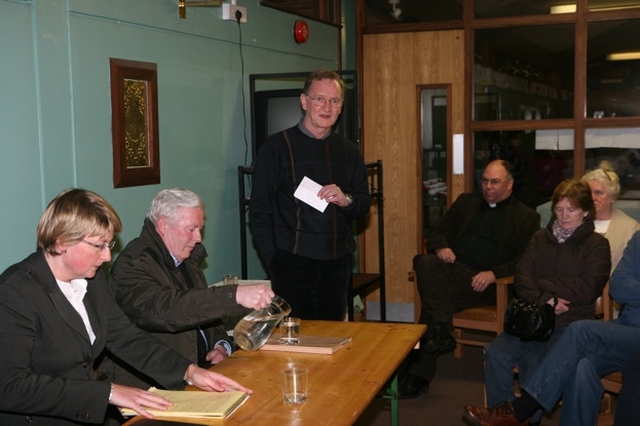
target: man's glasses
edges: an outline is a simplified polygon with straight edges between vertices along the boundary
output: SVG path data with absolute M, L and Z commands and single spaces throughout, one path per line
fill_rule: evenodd
M 312 103 L 316 106 L 320 107 L 324 107 L 327 103 L 328 102 L 332 108 L 338 108 L 342 106 L 343 104 L 343 99 L 339 98 L 326 99 L 326 98 L 318 96 L 319 97 L 314 97 L 310 95 L 306 94 L 305 94 L 308 98 L 312 100 Z
M 112 250 L 114 246 L 115 246 L 116 242 L 115 240 L 107 243 L 101 244 L 99 244 L 91 242 L 85 240 L 81 240 L 81 242 L 85 243 L 102 251 L 106 249 Z
M 497 186 L 503 183 L 504 182 L 506 182 L 506 180 L 496 179 L 488 179 L 483 177 L 481 178 L 480 179 L 480 183 L 485 186 L 489 186 L 487 185 L 491 184 L 491 186 Z

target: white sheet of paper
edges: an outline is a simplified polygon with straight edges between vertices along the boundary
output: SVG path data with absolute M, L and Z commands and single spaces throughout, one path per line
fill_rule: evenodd
M 453 174 L 464 174 L 464 134 L 454 134 L 453 139 Z
M 300 200 L 313 207 L 319 211 L 324 212 L 328 204 L 327 202 L 319 198 L 316 194 L 321 190 L 322 186 L 305 176 L 298 187 L 294 194 L 295 197 Z

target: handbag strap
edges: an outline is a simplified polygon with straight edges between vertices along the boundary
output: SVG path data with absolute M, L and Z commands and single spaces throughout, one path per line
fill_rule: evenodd
M 534 307 L 538 305 L 538 302 L 543 293 L 543 291 L 540 291 L 537 295 L 533 303 Z M 554 310 L 558 303 L 558 298 L 556 294 L 553 294 L 553 298 L 554 302 L 553 306 Z

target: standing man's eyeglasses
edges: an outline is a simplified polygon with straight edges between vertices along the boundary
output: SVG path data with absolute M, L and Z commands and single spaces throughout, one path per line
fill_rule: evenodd
M 314 97 L 310 95 L 306 94 L 305 94 L 307 97 L 311 99 L 313 104 L 317 106 L 321 107 L 325 106 L 328 101 L 332 108 L 338 108 L 342 106 L 344 101 L 342 100 L 344 99 L 337 98 L 327 99 L 323 97 L 317 96 L 319 97 Z

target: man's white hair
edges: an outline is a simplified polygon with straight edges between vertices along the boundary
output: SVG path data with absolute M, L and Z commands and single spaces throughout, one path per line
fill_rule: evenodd
M 177 211 L 181 208 L 185 207 L 192 208 L 198 207 L 204 209 L 205 205 L 201 198 L 195 193 L 189 190 L 181 188 L 173 188 L 160 191 L 152 201 L 146 216 L 152 223 L 156 224 L 161 217 L 165 217 L 171 222 L 175 222 L 177 218 Z

